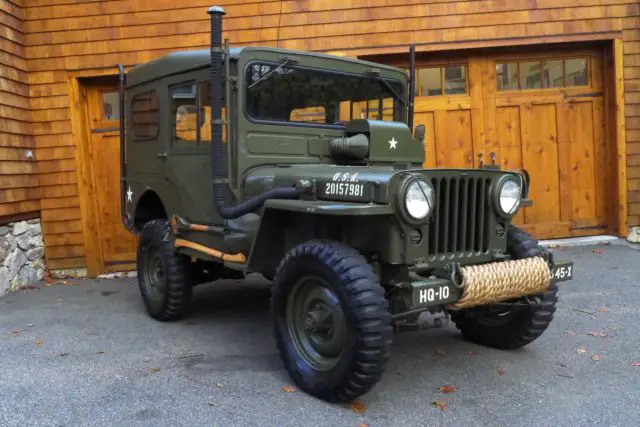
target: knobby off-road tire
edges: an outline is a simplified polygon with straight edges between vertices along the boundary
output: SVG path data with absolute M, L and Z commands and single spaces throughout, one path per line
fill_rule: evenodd
M 185 256 L 178 254 L 173 244 L 169 224 L 164 220 L 157 219 L 147 222 L 140 234 L 137 255 L 137 271 L 138 283 L 142 298 L 149 315 L 156 320 L 165 321 L 174 321 L 183 317 L 191 300 L 192 290 L 192 281 L 189 274 L 189 259 Z
M 486 307 L 474 307 L 451 312 L 452 319 L 465 338 L 470 341 L 485 346 L 501 349 L 516 349 L 524 346 L 536 340 L 547 329 L 553 318 L 556 308 L 558 290 L 557 285 L 553 283 L 547 291 L 538 295 L 541 304 L 536 306 L 503 308 L 499 307 L 491 311 Z M 507 251 L 514 259 L 519 259 L 541 255 L 546 251 L 532 236 L 517 227 L 510 226 L 507 236 Z
M 310 241 L 296 246 L 287 253 L 278 267 L 272 292 L 272 310 L 276 343 L 286 370 L 299 388 L 323 400 L 331 402 L 347 402 L 368 392 L 380 380 L 390 356 L 390 347 L 392 339 L 391 317 L 382 286 L 372 268 L 359 252 L 350 247 L 330 241 Z

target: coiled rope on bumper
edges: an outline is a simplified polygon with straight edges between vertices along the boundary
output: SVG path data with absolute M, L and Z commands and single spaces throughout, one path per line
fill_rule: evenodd
M 550 269 L 546 261 L 541 257 L 533 257 L 517 260 L 513 260 L 461 267 L 463 290 L 462 298 L 448 307 L 455 310 L 475 306 L 505 301 L 511 299 L 543 292 L 549 288 L 550 282 Z

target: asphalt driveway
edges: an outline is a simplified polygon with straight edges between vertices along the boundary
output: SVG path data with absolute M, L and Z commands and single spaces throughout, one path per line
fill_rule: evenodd
M 562 283 L 559 308 L 552 326 L 539 340 L 516 352 L 501 352 L 464 342 L 451 324 L 441 329 L 399 334 L 395 337 L 390 365 L 380 384 L 356 406 L 326 404 L 299 391 L 285 392 L 289 380 L 276 353 L 270 327 L 268 283 L 259 276 L 250 280 L 211 284 L 196 288 L 192 316 L 178 323 L 159 323 L 146 316 L 134 279 L 87 280 L 27 290 L 0 299 L 0 426 L 206 425 L 315 426 L 501 425 L 572 426 L 600 425 L 636 425 L 640 416 L 640 252 L 622 244 L 555 249 L 558 257 L 568 257 L 576 262 L 575 280 Z M 453 393 L 441 393 L 442 385 L 453 386 Z

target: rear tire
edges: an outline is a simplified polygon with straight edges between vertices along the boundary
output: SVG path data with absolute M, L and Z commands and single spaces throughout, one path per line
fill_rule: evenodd
M 278 269 L 272 292 L 272 306 L 276 343 L 286 370 L 299 388 L 323 400 L 331 402 L 348 402 L 366 393 L 380 380 L 390 356 L 390 348 L 392 337 L 391 318 L 384 292 L 372 268 L 361 254 L 352 248 L 338 243 L 312 241 L 296 246 L 286 254 Z
M 190 267 L 189 258 L 178 253 L 174 247 L 169 224 L 164 220 L 156 219 L 146 223 L 139 236 L 139 242 L 137 254 L 137 271 L 138 283 L 142 298 L 149 315 L 156 320 L 165 321 L 174 321 L 183 317 L 191 300 L 192 288 L 189 272 Z
M 558 289 L 554 283 L 546 292 L 536 295 L 539 305 L 504 307 L 498 306 L 494 308 L 487 306 L 472 307 L 460 310 L 451 311 L 451 316 L 456 326 L 461 332 L 464 338 L 477 344 L 500 349 L 516 349 L 524 346 L 536 340 L 546 330 L 553 319 L 556 308 Z M 546 252 L 531 235 L 516 227 L 510 226 L 507 236 L 507 251 L 514 259 L 518 259 L 539 256 Z M 520 299 L 521 304 L 526 299 Z

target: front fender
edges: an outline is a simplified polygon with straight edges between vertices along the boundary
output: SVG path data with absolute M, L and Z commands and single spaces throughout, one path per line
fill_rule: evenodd
M 343 216 L 362 215 L 393 215 L 393 208 L 387 204 L 360 203 L 337 201 L 319 201 L 271 199 L 265 202 L 264 207 L 267 209 L 274 209 L 282 211 L 287 211 L 325 215 L 339 215 Z

